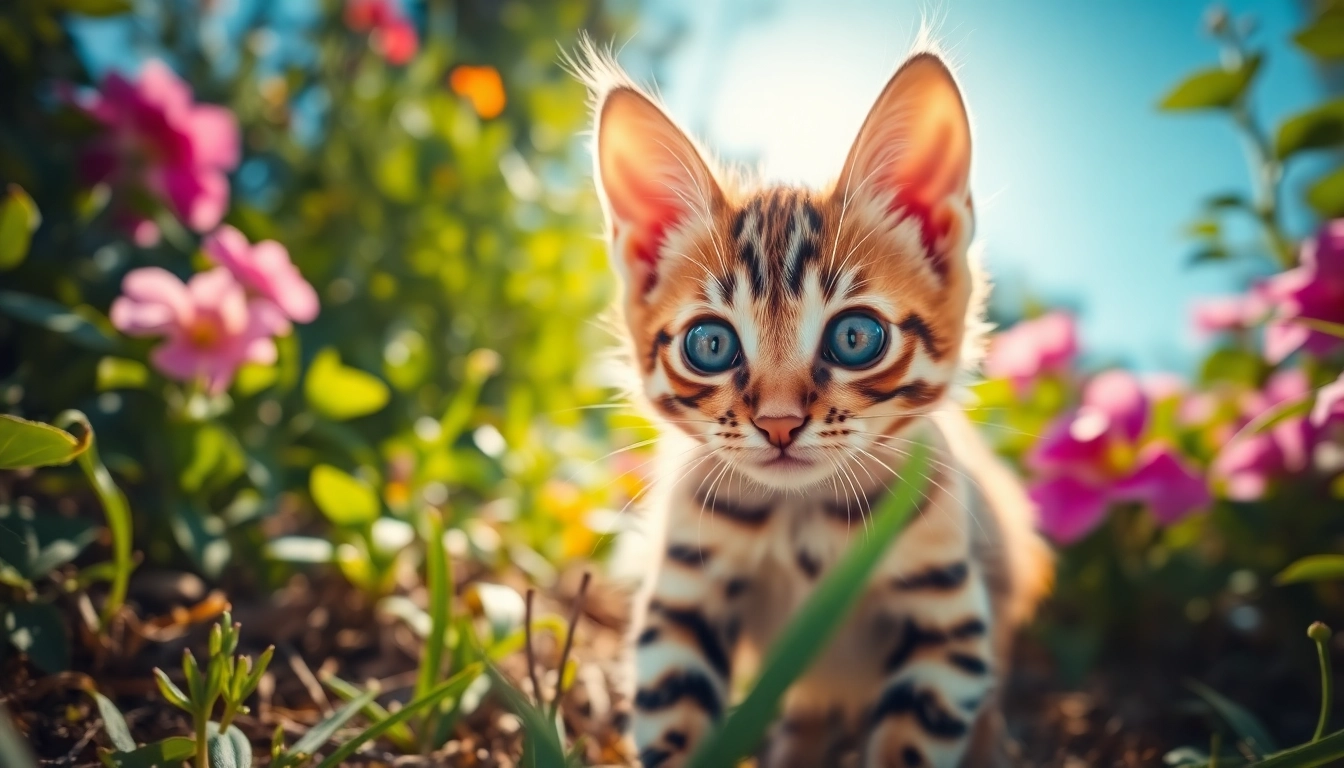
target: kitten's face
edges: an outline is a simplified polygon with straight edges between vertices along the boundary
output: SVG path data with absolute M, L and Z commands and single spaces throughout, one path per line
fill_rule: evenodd
M 614 259 L 626 282 L 625 312 L 647 399 L 667 419 L 746 476 L 774 488 L 797 488 L 845 481 L 856 456 L 896 465 L 907 445 L 886 437 L 939 401 L 957 372 L 970 287 L 965 251 L 973 224 L 966 182 L 970 133 L 953 78 L 935 57 L 913 58 L 892 80 L 869 116 L 833 192 L 772 188 L 735 197 L 722 189 L 693 146 L 650 101 L 633 90 L 619 88 L 607 94 L 599 110 L 598 165 Z

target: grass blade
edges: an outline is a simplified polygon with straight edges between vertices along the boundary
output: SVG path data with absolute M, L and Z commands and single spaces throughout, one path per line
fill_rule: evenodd
M 364 692 L 356 686 L 335 676 L 328 676 L 322 682 L 343 701 L 351 701 L 362 696 Z M 409 753 L 415 750 L 414 736 L 405 723 L 399 723 L 394 727 L 385 733 L 386 737 L 391 741 L 403 752 Z M 391 713 L 375 700 L 370 700 L 361 709 L 362 714 L 372 723 L 382 722 L 390 717 Z
M 1231 729 L 1238 738 L 1249 746 L 1255 755 L 1264 755 L 1277 749 L 1263 724 L 1253 715 L 1239 705 L 1223 696 L 1215 690 L 1195 680 L 1186 680 L 1186 686 L 1204 700 Z
M 437 704 L 445 698 L 460 695 L 483 670 L 483 665 L 478 662 L 467 666 L 423 696 L 415 699 L 383 721 L 373 725 L 349 741 L 343 744 L 319 764 L 317 768 L 334 768 L 339 765 L 365 743 L 381 735 L 399 723 L 403 723 L 420 711 Z
M 521 719 L 525 738 L 523 758 L 520 764 L 526 768 L 548 768 L 564 766 L 568 763 L 554 720 L 549 719 L 541 703 L 534 704 L 492 666 L 490 672 L 494 688 L 504 700 L 506 708 Z
M 441 674 L 445 639 L 450 619 L 451 586 L 449 578 L 442 516 L 438 509 L 430 508 L 424 512 L 421 529 L 426 555 L 426 575 L 430 620 L 430 630 L 423 647 L 415 692 L 417 698 L 424 696 L 432 689 Z M 436 731 L 437 707 L 426 712 L 421 734 L 423 747 L 437 746 L 426 743 Z
M 927 466 L 927 447 L 920 445 L 913 450 L 903 474 L 920 479 L 913 483 L 902 483 L 889 494 L 874 514 L 871 529 L 825 577 L 780 636 L 765 663 L 759 680 L 747 697 L 701 745 L 690 763 L 695 768 L 718 768 L 735 765 L 741 759 L 751 754 L 774 716 L 779 701 L 787 689 L 807 668 L 861 597 L 873 570 L 914 514 L 916 498 L 922 496 Z
M 312 727 L 281 756 L 285 764 L 302 760 L 320 750 L 331 738 L 337 730 L 372 702 L 376 696 L 376 691 L 367 691 L 356 697 L 331 715 Z

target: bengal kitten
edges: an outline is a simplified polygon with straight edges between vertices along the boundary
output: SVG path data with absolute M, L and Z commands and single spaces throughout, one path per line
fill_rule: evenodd
M 910 57 L 890 80 L 867 117 L 832 189 L 748 185 L 715 166 L 657 104 L 607 57 L 591 54 L 580 68 L 595 98 L 595 174 L 606 217 L 609 248 L 625 289 L 621 305 L 647 405 L 667 426 L 659 475 L 665 481 L 652 511 L 658 554 L 634 611 L 634 736 L 645 768 L 682 765 L 730 704 L 733 676 L 765 651 L 819 581 L 864 531 L 866 517 L 893 485 L 909 481 L 901 467 L 915 442 L 930 445 L 934 459 L 917 518 L 887 554 L 855 611 L 817 662 L 793 686 L 761 757 L 762 766 L 836 766 L 844 753 L 866 766 L 981 766 L 998 760 L 1000 731 L 996 694 L 1008 670 L 1011 633 L 1030 611 L 1049 580 L 1049 557 L 1033 530 L 1033 511 L 1020 485 L 979 440 L 949 394 L 980 352 L 984 285 L 968 252 L 975 221 L 968 187 L 972 130 L 956 81 L 941 57 L 927 51 Z

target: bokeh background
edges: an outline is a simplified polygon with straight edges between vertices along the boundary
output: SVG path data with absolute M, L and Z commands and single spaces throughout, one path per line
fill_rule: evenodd
M 967 407 L 995 448 L 1025 476 L 1059 556 L 1056 592 L 1023 636 L 1008 698 L 1011 755 L 1028 765 L 1153 765 L 1165 755 L 1198 764 L 1212 747 L 1242 761 L 1313 738 L 1321 693 L 1309 622 L 1338 620 L 1344 601 L 1344 340 L 1344 5 L 1327 0 L 1227 4 L 953 0 L 944 3 L 596 0 L 14 0 L 0 14 L 0 412 L 94 436 L 98 455 L 50 454 L 19 451 L 41 428 L 8 419 L 0 460 L 0 696 L 33 751 L 60 764 L 92 763 L 100 747 L 128 751 L 99 727 L 93 688 L 124 709 L 136 744 L 192 733 L 149 674 L 153 666 L 176 670 L 184 646 L 202 652 L 207 625 L 230 603 L 252 653 L 274 643 L 277 655 L 238 727 L 263 761 L 276 726 L 290 745 L 343 700 L 374 684 L 379 694 L 358 721 L 373 724 L 456 673 L 473 691 L 376 740 L 356 759 L 514 766 L 529 733 L 511 692 L 567 684 L 558 730 L 585 765 L 630 764 L 615 657 L 627 608 L 610 556 L 650 486 L 655 427 L 618 399 L 606 353 L 617 341 L 602 315 L 613 294 L 590 175 L 586 94 L 561 64 L 583 33 L 604 44 L 725 160 L 761 167 L 767 178 L 822 184 L 837 169 L 872 100 L 924 26 L 956 66 L 975 120 L 978 229 L 997 289 L 990 311 L 999 333 Z M 533 590 L 541 627 L 534 665 L 521 652 Z M 561 655 L 568 611 L 582 617 L 572 658 Z M 470 665 L 482 653 L 503 669 L 495 678 Z M 1340 656 L 1341 644 L 1322 638 L 1323 659 Z

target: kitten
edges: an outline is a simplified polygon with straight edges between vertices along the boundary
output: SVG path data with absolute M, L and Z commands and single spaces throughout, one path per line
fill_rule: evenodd
M 867 117 L 833 188 L 746 187 L 715 167 L 666 113 L 610 60 L 589 50 L 580 70 L 594 92 L 595 175 L 606 218 L 609 249 L 623 285 L 622 311 L 647 406 L 665 423 L 661 497 L 653 506 L 657 557 L 635 610 L 634 736 L 645 768 L 681 766 L 729 706 L 733 674 L 768 648 L 821 578 L 864 532 L 865 517 L 901 476 L 902 463 L 914 442 L 931 445 L 935 458 L 917 517 L 887 554 L 857 608 L 816 663 L 793 686 L 761 757 L 766 767 L 838 765 L 839 754 L 857 749 L 861 766 L 980 766 L 996 761 L 1001 731 L 996 696 L 1008 671 L 1011 632 L 1026 617 L 1050 580 L 1049 556 L 1033 530 L 1032 509 L 1019 483 L 981 442 L 948 394 L 981 347 L 983 283 L 968 253 L 974 220 L 969 189 L 971 126 L 954 76 L 936 53 L 916 53 L 897 70 Z

